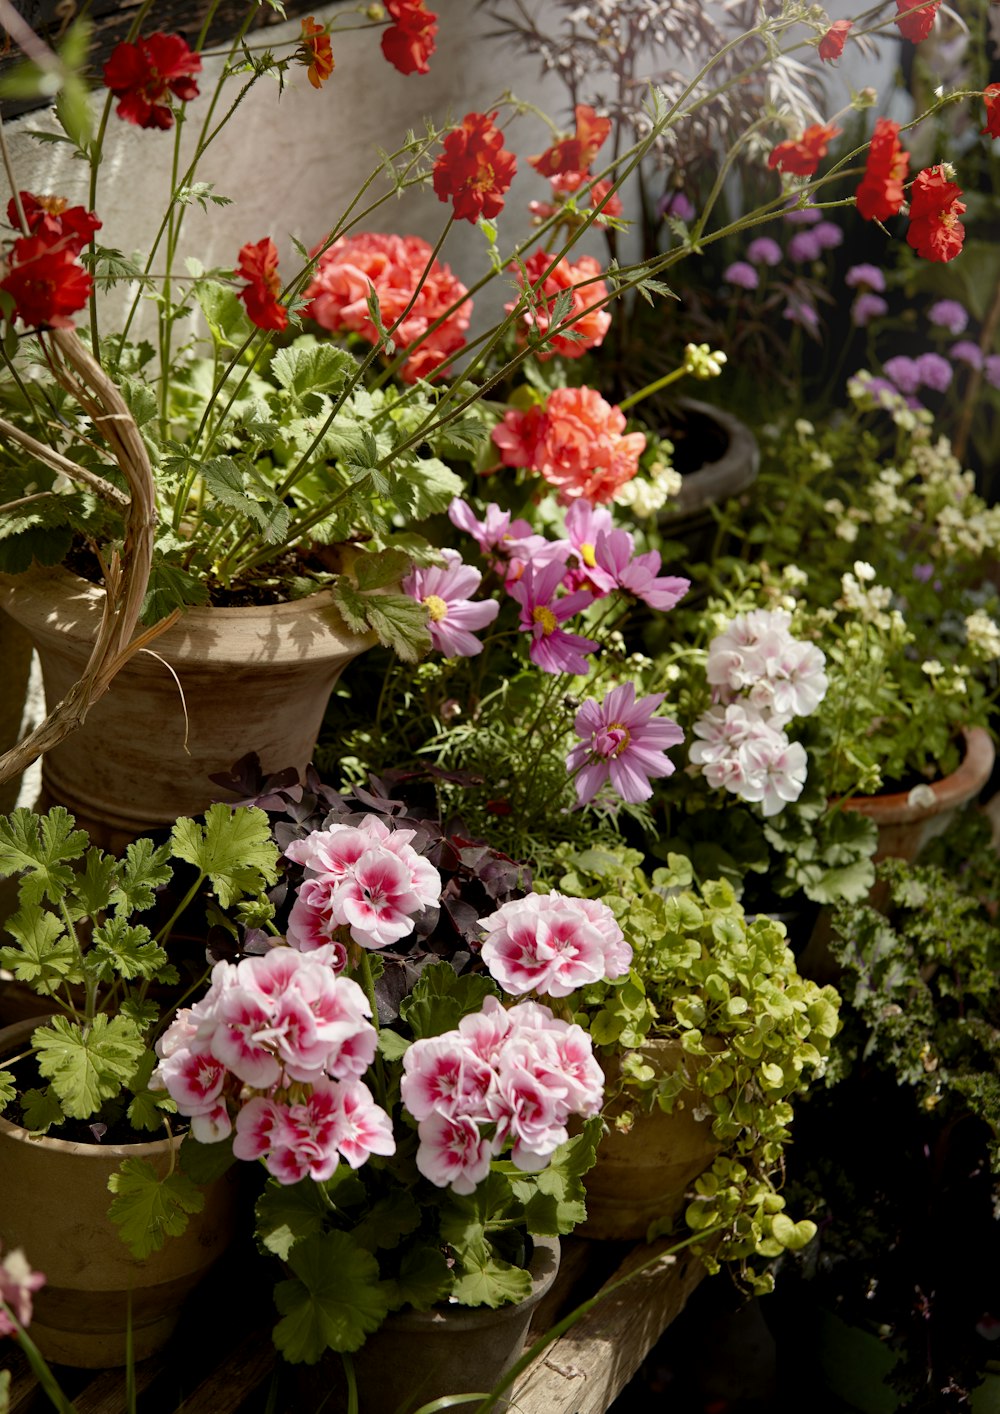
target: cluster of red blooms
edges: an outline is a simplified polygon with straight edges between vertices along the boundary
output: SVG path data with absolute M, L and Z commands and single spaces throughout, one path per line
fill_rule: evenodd
M 12 304 L 12 315 L 31 327 L 73 328 L 71 316 L 86 304 L 91 293 L 92 279 L 79 260 L 80 253 L 102 224 L 95 214 L 81 206 L 69 207 L 61 197 L 37 196 L 23 190 L 18 194 L 28 232 L 14 240 L 9 252 L 0 261 L 0 289 Z M 7 207 L 7 219 L 16 230 L 21 225 L 17 202 L 13 197 Z
M 382 36 L 381 46 L 384 57 L 398 70 L 405 75 L 415 73 L 426 74 L 429 70 L 429 59 L 436 47 L 437 15 L 426 10 L 424 0 L 384 0 L 386 10 L 393 20 Z
M 560 140 L 540 154 L 527 159 L 537 172 L 550 179 L 554 192 L 571 194 L 591 180 L 590 166 L 611 130 L 611 119 L 599 117 L 591 106 L 579 103 L 575 108 L 575 132 L 573 137 Z M 600 180 L 591 187 L 591 205 L 597 208 L 603 200 L 602 216 L 617 217 L 622 214 L 622 203 L 616 194 L 609 195 L 612 183 Z M 545 219 L 556 209 L 532 202 L 532 212 Z
M 454 217 L 475 223 L 481 216 L 490 219 L 499 214 L 504 204 L 503 198 L 516 172 L 516 156 L 503 147 L 503 134 L 494 124 L 497 113 L 488 114 L 469 113 L 444 139 L 441 153 L 434 164 L 432 176 L 434 190 L 441 201 L 452 200 Z
M 243 301 L 249 318 L 257 327 L 280 332 L 286 328 L 288 320 L 287 308 L 280 302 L 281 282 L 277 273 L 278 253 L 272 238 L 266 237 L 256 243 L 247 243 L 240 249 L 236 274 L 249 282 L 239 293 L 238 297 Z
M 171 129 L 174 123 L 174 115 L 169 103 L 170 94 L 184 103 L 198 96 L 199 90 L 194 78 L 202 68 L 200 55 L 191 51 L 185 40 L 179 35 L 156 32 L 135 42 L 122 42 L 116 46 L 103 69 L 105 85 L 118 100 L 116 112 L 120 118 L 143 128 Z

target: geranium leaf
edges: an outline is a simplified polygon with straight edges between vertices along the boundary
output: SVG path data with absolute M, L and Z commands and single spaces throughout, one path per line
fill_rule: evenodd
M 161 1248 L 168 1236 L 179 1236 L 187 1227 L 189 1215 L 201 1211 L 205 1197 L 186 1174 L 176 1169 L 160 1180 L 151 1164 L 144 1160 L 126 1159 L 108 1181 L 108 1189 L 116 1195 L 109 1206 L 109 1217 L 119 1228 L 123 1240 L 136 1258 L 142 1260 Z
M 281 1185 L 271 1181 L 257 1200 L 255 1229 L 258 1242 L 264 1250 L 286 1260 L 294 1244 L 304 1238 L 320 1235 L 329 1209 L 318 1184 L 308 1179 L 297 1184 Z
M 167 845 L 155 846 L 150 838 L 141 838 L 128 844 L 118 880 L 118 886 L 111 896 L 111 906 L 121 913 L 143 911 L 151 907 L 154 901 L 154 890 L 171 880 L 173 871 L 167 862 L 170 851 Z
M 390 1309 L 395 1310 L 405 1305 L 424 1311 L 449 1297 L 453 1284 L 452 1273 L 445 1255 L 439 1250 L 422 1244 L 409 1248 L 402 1257 L 397 1277 L 387 1283 Z
M 597 1118 L 586 1122 L 582 1131 L 557 1149 L 545 1169 L 533 1177 L 535 1191 L 525 1205 L 525 1219 L 529 1232 L 541 1235 L 565 1235 L 586 1218 L 586 1194 L 582 1178 L 595 1164 L 597 1147 L 602 1131 L 602 1121 Z
M 112 972 L 127 980 L 136 978 L 155 979 L 168 960 L 167 952 L 151 939 L 149 929 L 140 924 L 130 925 L 122 915 L 115 915 L 94 930 L 94 946 L 88 954 L 88 962 L 92 957 L 101 964 L 103 980 L 110 980 Z
M 472 1306 L 483 1305 L 494 1308 L 524 1300 L 531 1292 L 531 1278 L 528 1271 L 493 1256 L 485 1243 L 473 1245 L 461 1253 L 462 1274 L 455 1279 L 452 1289 L 452 1296 L 463 1305 Z
M 67 902 L 69 916 L 74 920 L 101 914 L 109 907 L 118 866 L 117 860 L 96 847 L 87 850 L 84 872 L 76 876 L 74 894 Z
M 233 1153 L 232 1136 L 226 1140 L 208 1144 L 200 1143 L 189 1132 L 183 1139 L 179 1153 L 179 1159 L 182 1170 L 197 1184 L 204 1186 L 212 1182 L 226 1172 L 237 1162 Z
M 222 908 L 227 909 L 246 894 L 258 894 L 277 880 L 278 850 L 271 838 L 267 814 L 255 807 L 239 807 L 235 809 L 223 804 L 215 804 L 206 812 L 204 827 L 190 819 L 177 820 L 171 836 L 173 854 L 193 864 L 210 878 Z
M 358 1349 L 366 1337 L 380 1326 L 389 1310 L 386 1286 L 380 1281 L 378 1264 L 372 1255 L 356 1245 L 347 1233 L 331 1232 L 306 1239 L 295 1246 L 287 1257 L 296 1279 L 279 1283 L 275 1290 L 276 1305 L 283 1318 L 272 1332 L 275 1345 L 290 1362 L 316 1363 L 327 1349 L 350 1352 Z
M 85 1034 L 82 1026 L 64 1017 L 56 1017 L 33 1032 L 32 1043 L 36 1047 L 38 1068 L 41 1075 L 49 1080 L 68 1118 L 89 1119 L 105 1100 L 115 1097 L 130 1080 L 145 1049 L 144 1043 L 133 1024 L 121 1016 L 111 1017 L 99 1013 Z
M 498 995 L 496 985 L 487 977 L 470 973 L 460 978 L 449 964 L 442 962 L 429 965 L 422 972 L 410 995 L 401 1003 L 400 1014 L 417 1039 L 440 1035 L 456 1027 L 463 1016 L 479 1011 L 487 995 Z
M 17 1093 L 17 1088 L 15 1078 L 12 1072 L 8 1071 L 0 1071 L 0 1109 L 6 1106 L 10 1101 L 14 1099 Z
M 59 903 L 74 880 L 75 875 L 68 863 L 81 857 L 89 842 L 86 831 L 74 829 L 75 820 L 63 807 L 55 806 L 47 814 L 40 816 L 23 807 L 16 808 L 10 816 L 0 817 L 0 878 L 21 871 L 28 871 L 28 877 L 21 884 L 21 899 L 35 904 L 47 895 L 52 903 Z
M 32 1089 L 25 1092 L 21 1099 L 22 1121 L 25 1128 L 32 1132 L 43 1133 L 52 1126 L 62 1123 L 65 1119 L 65 1114 L 51 1088 L 44 1090 Z
M 59 918 L 35 905 L 26 905 L 6 921 L 6 930 L 18 943 L 18 947 L 6 946 L 0 949 L 0 966 L 11 970 L 17 980 L 27 983 L 42 996 L 54 995 L 65 982 L 78 983 L 82 981 L 79 949 L 65 932 Z
M 364 1217 L 352 1228 L 351 1235 L 355 1242 L 368 1250 L 395 1248 L 403 1237 L 414 1231 L 420 1225 L 421 1215 L 419 1206 L 408 1190 L 396 1189 L 376 1201 L 366 1212 Z

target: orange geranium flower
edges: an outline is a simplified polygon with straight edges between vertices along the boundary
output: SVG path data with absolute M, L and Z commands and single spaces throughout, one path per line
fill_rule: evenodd
M 455 218 L 475 222 L 482 216 L 489 219 L 499 214 L 504 204 L 503 198 L 516 172 L 516 156 L 503 147 L 503 133 L 495 125 L 496 112 L 489 114 L 469 113 L 459 126 L 448 133 L 443 141 L 443 150 L 435 162 L 432 175 L 434 191 L 442 202 L 452 201 Z
M 287 308 L 280 302 L 281 282 L 277 273 L 278 253 L 273 241 L 269 236 L 256 243 L 247 243 L 240 250 L 236 274 L 249 282 L 237 295 L 244 302 L 249 319 L 259 328 L 280 331 L 286 328 L 288 320 Z
M 852 20 L 838 20 L 831 25 L 820 41 L 818 48 L 818 53 L 821 60 L 828 62 L 838 59 L 842 56 L 847 38 L 853 24 Z
M 831 124 L 815 124 L 807 127 L 798 139 L 784 141 L 776 145 L 768 159 L 768 167 L 796 175 L 809 176 L 814 174 L 822 158 L 826 156 L 829 144 L 842 130 Z
M 966 210 L 966 204 L 959 199 L 962 195 L 960 187 L 949 179 L 941 165 L 922 170 L 914 180 L 910 193 L 910 223 L 907 233 L 907 240 L 920 256 L 932 261 L 943 262 L 949 261 L 959 254 L 963 246 L 965 229 L 959 218 Z
M 898 213 L 905 201 L 904 182 L 908 172 L 910 157 L 898 140 L 899 124 L 885 118 L 879 118 L 876 123 L 869 148 L 865 174 L 857 190 L 856 201 L 858 212 L 867 220 L 885 220 Z
M 310 16 L 301 21 L 301 44 L 296 56 L 302 63 L 308 66 L 307 78 L 314 88 L 319 89 L 331 75 L 335 66 L 330 38 L 324 26 L 317 24 L 314 17 Z

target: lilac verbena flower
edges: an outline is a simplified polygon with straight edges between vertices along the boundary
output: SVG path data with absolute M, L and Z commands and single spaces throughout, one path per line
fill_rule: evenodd
M 797 263 L 811 262 L 819 259 L 822 253 L 822 247 L 817 237 L 818 226 L 815 230 L 802 230 L 792 236 L 788 244 L 787 253 L 790 260 Z
M 828 221 L 822 221 L 812 229 L 812 236 L 823 250 L 834 249 L 843 244 L 844 236 L 840 227 L 832 222 Z
M 576 715 L 574 728 L 582 742 L 570 751 L 566 759 L 568 771 L 577 773 L 575 782 L 578 804 L 583 805 L 592 800 L 607 780 L 623 800 L 633 803 L 648 799 L 652 793 L 650 778 L 671 775 L 675 768 L 662 749 L 681 743 L 684 732 L 668 718 L 652 720 L 653 714 L 663 701 L 664 694 L 653 694 L 636 701 L 634 684 L 630 682 L 614 687 L 599 705 L 595 699 L 586 700 Z
M 428 628 L 433 646 L 446 657 L 473 656 L 482 651 L 482 644 L 471 631 L 481 629 L 494 621 L 499 611 L 499 604 L 493 599 L 473 601 L 469 597 L 480 585 L 483 576 L 478 570 L 463 563 L 457 551 L 445 548 L 440 552 L 446 565 L 415 569 L 401 581 L 404 593 L 424 605 L 428 612 Z
M 809 303 L 800 299 L 791 299 L 783 311 L 783 317 L 793 323 L 798 324 L 810 332 L 814 332 L 819 329 L 820 319 L 817 310 Z
M 753 290 L 759 287 L 759 277 L 754 267 L 745 261 L 736 261 L 729 265 L 723 273 L 723 278 L 727 283 L 746 290 Z
M 885 292 L 886 284 L 884 274 L 878 267 L 868 263 L 860 263 L 849 268 L 845 276 L 845 282 L 850 288 L 865 287 L 879 293 Z
M 534 663 L 544 671 L 586 675 L 589 669 L 585 654 L 597 650 L 598 642 L 563 630 L 560 625 L 593 602 L 593 595 L 587 591 L 578 590 L 557 598 L 557 593 L 563 579 L 565 565 L 556 561 L 542 565 L 527 564 L 519 580 L 507 586 L 509 594 L 521 605 L 520 628 L 531 635 L 529 655 Z
M 687 196 L 681 191 L 675 191 L 665 195 L 658 204 L 658 211 L 661 216 L 676 218 L 689 224 L 695 215 L 695 208 Z
M 783 259 L 781 248 L 773 238 L 765 236 L 755 238 L 749 243 L 745 251 L 746 259 L 753 265 L 763 264 L 773 267 L 779 265 Z
M 920 383 L 938 392 L 945 392 L 950 385 L 952 378 L 952 368 L 946 359 L 936 352 L 927 352 L 917 357 L 915 363 Z
M 861 328 L 866 327 L 871 320 L 883 316 L 888 311 L 888 304 L 880 295 L 864 290 L 855 299 L 851 309 L 851 318 L 856 327 Z
M 943 299 L 933 303 L 928 312 L 928 317 L 931 323 L 937 326 L 946 328 L 952 335 L 957 335 L 963 332 L 967 328 L 969 320 L 968 312 L 963 305 L 954 300 Z
M 905 355 L 899 355 L 887 360 L 884 365 L 884 371 L 886 375 L 900 392 L 909 395 L 915 394 L 921 382 L 919 371 L 915 360 Z
M 963 362 L 975 369 L 982 369 L 984 362 L 984 355 L 979 345 L 970 340 L 962 340 L 953 345 L 949 352 L 951 359 Z
M 993 354 L 986 357 L 984 363 L 984 369 L 986 380 L 992 387 L 1000 389 L 1000 355 Z

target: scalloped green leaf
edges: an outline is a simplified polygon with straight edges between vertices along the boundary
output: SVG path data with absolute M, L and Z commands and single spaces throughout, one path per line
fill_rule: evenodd
M 295 1363 L 315 1364 L 328 1349 L 344 1352 L 357 1351 L 367 1336 L 379 1327 L 389 1311 L 387 1285 L 380 1280 L 378 1262 L 345 1233 L 332 1232 L 307 1238 L 293 1247 L 287 1259 L 296 1279 L 280 1282 L 275 1289 L 276 1306 L 282 1317 L 273 1331 L 274 1344 L 286 1359 Z

